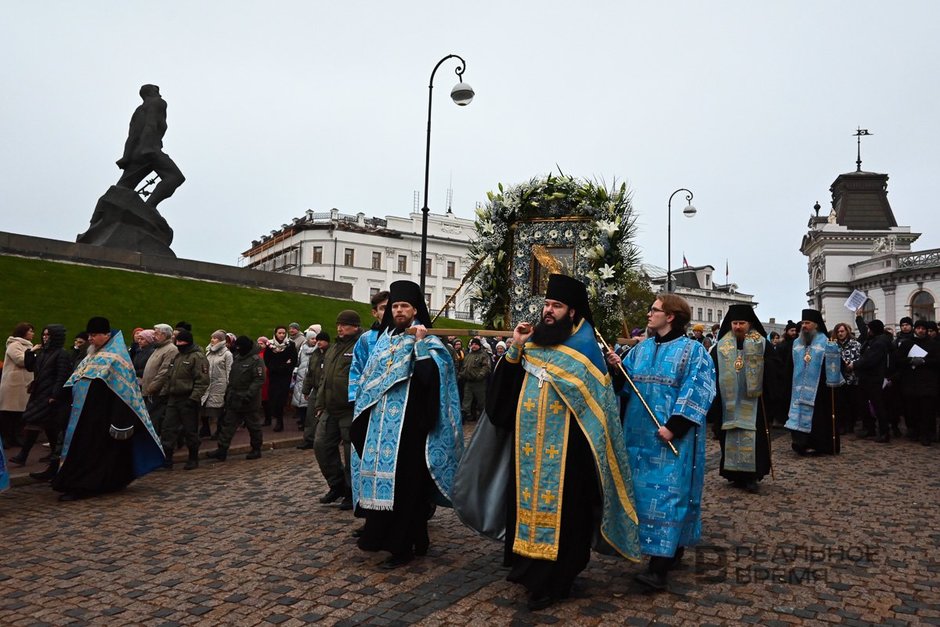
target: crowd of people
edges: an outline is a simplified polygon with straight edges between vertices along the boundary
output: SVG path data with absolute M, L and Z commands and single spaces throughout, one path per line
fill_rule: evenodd
M 354 309 L 338 313 L 333 336 L 319 324 L 275 326 L 270 340 L 215 330 L 203 349 L 186 322 L 134 330 L 130 348 L 105 317 L 93 317 L 67 350 L 65 328 L 54 323 L 43 328 L 38 343 L 31 323 L 19 324 L 8 339 L 0 384 L 0 439 L 20 450 L 8 463 L 25 465 L 41 435 L 49 442 L 48 468 L 30 476 L 51 483 L 64 502 L 118 490 L 156 468 L 172 469 L 175 450 L 186 447 L 185 471 L 198 468 L 203 439 L 218 441 L 210 458 L 224 463 L 237 428 L 246 426 L 251 448 L 245 459 L 261 458 L 264 425 L 281 432 L 291 414 L 303 436 L 299 449 L 312 450 L 329 489 L 318 500 L 351 511 L 365 523 L 354 531 L 360 550 L 389 552 L 382 568 L 396 568 L 429 551 L 428 521 L 439 505 L 454 507 L 462 521 L 482 533 L 503 539 L 508 578 L 526 587 L 529 607 L 537 610 L 568 596 L 575 577 L 588 565 L 592 546 L 648 565 L 635 579 L 650 591 L 664 590 L 685 549 L 700 540 L 705 444 L 709 424 L 721 448 L 719 475 L 746 492 L 759 493 L 759 482 L 773 470 L 770 428 L 788 428 L 796 455 L 837 454 L 846 433 L 884 443 L 899 435 L 902 418 L 907 436 L 928 446 L 936 440 L 940 362 L 936 323 L 903 318 L 894 337 L 881 321 L 857 318 L 858 336 L 843 322 L 829 332 L 821 313 L 809 308 L 781 334 L 767 334 L 750 305 L 733 305 L 709 334 L 700 324 L 687 331 L 692 308 L 677 294 L 660 294 L 648 309 L 646 330 L 636 329 L 612 348 L 596 332 L 585 285 L 569 276 L 551 275 L 537 324 L 522 322 L 504 336 L 473 332 L 468 342 L 434 329 L 419 286 L 398 280 L 371 299 L 372 322 L 367 329 Z M 464 423 L 478 422 L 464 455 Z M 0 447 L 0 490 L 7 479 Z

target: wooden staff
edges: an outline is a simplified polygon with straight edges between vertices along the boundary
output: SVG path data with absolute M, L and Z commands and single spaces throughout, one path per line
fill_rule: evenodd
M 765 423 L 765 430 L 768 447 L 768 459 L 770 466 L 772 480 L 775 481 L 774 468 L 772 458 L 771 441 L 769 429 L 769 419 L 766 411 L 763 393 L 760 396 L 760 401 Z
M 656 426 L 657 430 L 663 426 L 657 418 L 628 374 L 621 363 L 617 363 L 619 369 L 634 392 L 642 403 L 648 414 Z M 608 344 L 595 328 L 595 335 L 602 344 L 608 353 L 612 352 Z M 664 441 L 670 448 L 675 455 L 678 456 L 678 451 L 671 441 Z
M 432 335 L 445 337 L 448 336 L 488 337 L 511 337 L 514 331 L 464 328 L 451 328 L 447 329 L 435 328 L 427 328 L 427 335 Z M 414 335 L 415 331 L 414 327 L 408 327 L 405 332 Z
M 472 278 L 476 273 L 486 257 L 485 256 L 479 258 L 470 268 L 456 289 L 450 295 L 441 309 L 434 317 L 431 322 L 434 323 L 448 308 L 455 298 L 458 292 L 462 289 L 466 282 Z

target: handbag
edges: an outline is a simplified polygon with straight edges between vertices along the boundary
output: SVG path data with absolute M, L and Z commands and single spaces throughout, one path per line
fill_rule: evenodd
M 464 524 L 486 537 L 500 541 L 505 540 L 506 528 L 507 502 L 510 476 L 513 435 L 511 431 L 494 426 L 484 411 L 464 452 L 454 478 L 451 499 L 455 513 Z

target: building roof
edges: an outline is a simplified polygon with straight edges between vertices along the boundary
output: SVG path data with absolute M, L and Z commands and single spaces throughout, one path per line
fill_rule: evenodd
M 836 223 L 849 229 L 868 230 L 887 229 L 898 225 L 887 197 L 887 188 L 888 174 L 857 171 L 838 175 L 830 188 Z

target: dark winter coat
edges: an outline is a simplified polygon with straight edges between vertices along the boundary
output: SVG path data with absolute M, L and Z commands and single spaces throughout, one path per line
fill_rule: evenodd
M 25 424 L 32 427 L 43 428 L 47 427 L 62 428 L 66 420 L 71 403 L 71 391 L 63 387 L 72 372 L 72 359 L 64 347 L 66 331 L 62 325 L 50 325 L 44 329 L 49 331 L 49 338 L 39 351 L 28 350 L 24 356 L 26 370 L 34 373 L 34 379 L 30 386 L 30 396 L 23 416 Z
M 315 409 L 323 409 L 329 413 L 340 413 L 352 411 L 348 398 L 349 375 L 353 357 L 353 350 L 360 335 L 361 330 L 353 335 L 346 337 L 337 337 L 334 342 L 330 344 L 323 358 L 323 370 L 315 405 Z
M 228 411 L 243 412 L 261 409 L 261 392 L 265 379 L 265 365 L 259 353 L 259 348 L 256 344 L 253 351 L 247 355 L 234 354 L 225 396 L 225 406 Z

